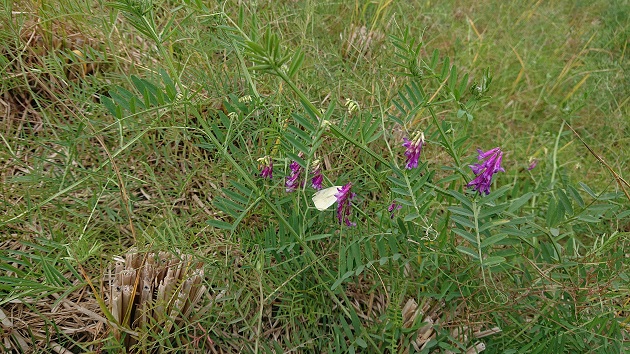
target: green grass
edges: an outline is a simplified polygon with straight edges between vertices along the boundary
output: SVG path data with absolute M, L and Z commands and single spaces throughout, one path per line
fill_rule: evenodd
M 405 2 L 229 1 L 220 5 L 201 1 L 155 1 L 134 16 L 133 1 L 97 2 L 58 0 L 47 2 L 4 3 L 0 20 L 0 166 L 0 305 L 2 350 L 48 352 L 56 345 L 74 352 L 199 352 L 414 352 L 418 346 L 425 352 L 463 351 L 482 341 L 488 353 L 621 352 L 628 349 L 628 268 L 626 260 L 630 229 L 629 201 L 611 172 L 592 155 L 566 124 L 621 177 L 628 180 L 630 133 L 627 1 L 529 2 Z M 115 259 L 133 248 L 143 253 L 166 251 L 177 255 L 190 254 L 202 268 L 207 295 L 197 305 L 198 316 L 169 317 L 135 330 L 135 347 L 125 339 L 125 326 L 113 322 L 108 306 Z M 351 216 L 357 227 L 341 227 L 333 212 L 313 209 L 311 186 L 286 194 L 284 184 L 291 160 L 298 160 L 308 169 L 319 158 L 323 167 L 326 187 L 352 182 L 356 197 Z M 505 172 L 497 174 L 489 197 L 477 197 L 464 186 L 473 176 L 467 165 L 476 162 L 476 148 L 486 149 L 502 147 Z M 423 130 L 427 139 L 418 169 L 405 171 L 402 138 Z M 265 44 L 287 54 L 286 71 L 302 52 L 302 64 L 284 77 L 276 63 L 256 69 L 270 59 Z M 259 158 L 269 155 L 274 161 L 274 180 L 259 179 Z M 452 65 L 464 89 L 458 99 L 442 70 Z M 493 79 L 482 97 L 469 91 L 481 83 L 486 68 Z M 386 209 L 394 199 L 404 206 L 392 219 Z M 477 332 L 500 328 L 481 339 Z M 540 162 L 534 170 L 526 170 L 533 158 Z M 348 98 L 359 108 L 349 113 Z

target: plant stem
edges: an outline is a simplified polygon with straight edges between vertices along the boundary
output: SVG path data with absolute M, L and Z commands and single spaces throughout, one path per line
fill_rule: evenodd
M 553 187 L 555 183 L 555 177 L 558 166 L 557 165 L 557 155 L 560 137 L 562 133 L 565 122 L 564 119 L 555 140 L 555 142 L 552 157 L 552 172 L 550 182 L 550 188 L 554 188 Z

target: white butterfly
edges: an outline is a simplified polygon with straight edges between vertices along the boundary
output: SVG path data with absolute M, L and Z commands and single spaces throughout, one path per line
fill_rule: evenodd
M 318 191 L 314 194 L 312 199 L 316 207 L 319 211 L 323 211 L 327 209 L 337 201 L 335 194 L 337 194 L 339 190 L 343 186 L 335 186 L 324 189 Z

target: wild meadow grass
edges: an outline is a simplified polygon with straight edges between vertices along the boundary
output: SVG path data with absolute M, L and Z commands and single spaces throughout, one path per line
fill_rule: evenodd
M 628 50 L 630 4 L 626 1 L 554 2 L 312 1 L 95 1 L 3 2 L 0 26 L 1 126 L 0 352 L 30 352 L 393 353 L 620 353 L 628 349 L 630 190 L 627 180 L 630 138 Z

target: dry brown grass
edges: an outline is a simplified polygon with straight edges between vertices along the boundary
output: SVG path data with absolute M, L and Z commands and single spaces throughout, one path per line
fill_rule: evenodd
M 103 315 L 99 305 L 90 288 L 84 283 L 83 279 L 76 279 L 72 272 L 67 272 L 62 275 L 77 287 L 68 293 L 62 291 L 43 294 L 34 293 L 30 296 L 18 297 L 10 300 L 0 307 L 0 319 L 2 323 L 2 328 L 0 341 L 4 349 L 10 352 L 27 353 L 36 353 L 53 351 L 57 353 L 72 353 L 78 349 L 74 343 L 97 343 L 106 338 L 109 331 L 107 319 Z M 34 252 L 30 247 L 26 246 L 19 240 L 8 240 L 0 244 L 0 248 L 7 251 L 28 252 Z M 15 269 L 26 272 L 30 271 L 22 263 L 12 263 Z M 2 275 L 9 278 L 16 277 L 15 273 L 7 272 Z

